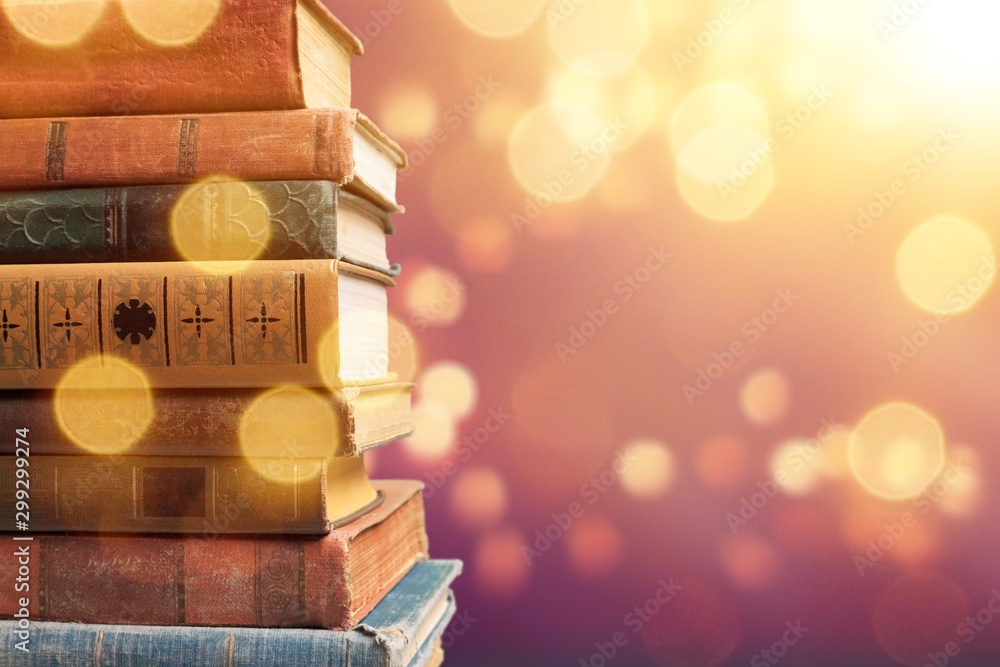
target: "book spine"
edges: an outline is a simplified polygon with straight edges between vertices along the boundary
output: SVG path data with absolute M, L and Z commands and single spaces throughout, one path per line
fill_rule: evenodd
M 241 418 L 254 400 L 260 396 L 261 390 L 243 389 L 194 389 L 190 390 L 162 390 L 155 392 L 153 420 L 144 434 L 129 450 L 129 456 L 184 456 L 237 457 L 242 455 L 239 433 Z M 30 429 L 32 454 L 46 456 L 77 456 L 88 454 L 71 440 L 59 425 L 53 408 L 54 392 L 50 390 L 0 390 L 0 433 L 13 433 L 16 429 Z M 328 396 L 343 432 L 339 434 L 339 455 L 348 456 L 358 455 L 365 446 L 359 444 L 353 429 L 355 405 L 340 392 L 329 392 Z M 15 439 L 0 437 L 0 456 L 15 455 Z
M 30 591 L 29 612 L 34 620 L 82 623 L 170 626 L 204 626 L 335 629 L 347 626 L 349 621 L 340 602 L 349 601 L 353 591 L 346 573 L 348 541 L 336 539 L 308 538 L 184 537 L 122 536 L 104 535 L 36 536 L 33 541 L 18 545 L 28 552 L 31 565 L 28 584 Z M 0 592 L 0 617 L 13 618 L 19 608 L 20 596 L 11 585 Z M 0 571 L 16 572 L 17 558 L 10 549 L 0 553 Z
M 338 321 L 338 272 L 355 271 L 384 285 L 392 282 L 381 274 L 326 260 L 304 260 L 293 262 L 218 263 L 213 271 L 188 263 L 37 265 L 28 278 L 20 266 L 0 266 L 0 389 L 55 388 L 67 370 L 87 358 L 121 358 L 142 370 L 153 388 L 273 387 L 284 382 L 319 387 L 339 377 L 340 363 L 336 346 L 320 360 L 320 342 Z
M 0 190 L 36 190 L 190 183 L 221 174 L 248 181 L 327 180 L 342 185 L 354 178 L 354 130 L 359 112 L 349 109 L 259 112 L 174 116 L 138 116 L 11 120 L 0 121 L 0 154 L 7 156 L 0 164 Z
M 338 185 L 324 181 L 267 182 L 234 182 L 219 186 L 207 185 L 197 191 L 197 197 L 185 198 L 193 186 L 175 185 L 0 193 L 0 264 L 184 261 L 171 234 L 171 219 L 183 201 L 183 214 L 208 236 L 221 235 L 241 224 L 243 216 L 264 210 L 270 223 L 259 260 L 330 259 L 338 258 Z
M 0 21 L 0 50 L 4 55 L 4 66 L 0 73 L 0 117 L 15 118 L 66 116 L 159 114 L 302 108 L 305 104 L 297 55 L 296 2 L 261 2 L 257 0 L 226 0 L 212 22 L 201 34 L 177 34 L 185 43 L 158 44 L 143 26 L 129 21 L 119 3 L 109 3 L 97 25 L 72 49 L 60 49 L 36 43 L 17 31 L 11 21 Z M 42 30 L 59 6 L 34 11 L 43 19 Z
M 15 457 L 0 457 L 0 531 L 24 533 L 27 525 L 32 533 L 61 532 L 180 533 L 211 535 L 230 533 L 275 534 L 325 534 L 330 530 L 326 515 L 326 462 L 319 460 L 262 460 L 253 465 L 240 458 L 99 456 L 54 457 L 32 456 L 28 477 L 18 477 Z M 283 482 L 273 481 L 259 471 L 278 466 Z M 31 501 L 17 502 L 17 489 L 24 489 Z

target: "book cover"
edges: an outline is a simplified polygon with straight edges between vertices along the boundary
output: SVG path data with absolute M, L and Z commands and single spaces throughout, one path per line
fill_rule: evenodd
M 420 482 L 379 481 L 374 485 L 386 498 L 376 509 L 322 537 L 263 537 L 222 535 L 174 536 L 65 535 L 39 536 L 23 544 L 30 552 L 29 611 L 32 619 L 68 622 L 138 625 L 190 625 L 277 628 L 353 628 L 414 564 L 428 557 Z M 24 594 L 10 586 L 0 590 L 0 617 L 11 619 L 21 608 L 20 599 Z M 18 570 L 13 548 L 0 552 L 0 571 L 11 572 Z
M 0 71 L 0 117 L 25 118 L 29 117 L 156 114 L 304 108 L 310 101 L 314 77 L 327 88 L 327 106 L 350 105 L 350 59 L 362 53 L 361 43 L 317 0 L 232 0 L 158 11 L 154 3 L 50 3 L 40 7 L 38 3 L 16 0 L 5 3 L 5 16 L 0 19 L 0 50 L 4 55 L 4 66 Z M 336 75 L 314 74 L 313 60 L 318 60 Z M 313 32 L 319 36 L 307 42 Z
M 364 624 L 348 631 L 171 627 L 150 627 L 74 624 L 30 621 L 27 630 L 20 630 L 16 621 L 0 621 L 0 640 L 5 648 L 0 654 L 0 667 L 49 667 L 55 663 L 65 667 L 92 667 L 96 661 L 103 667 L 174 667 L 178 665 L 262 667 L 342 666 L 365 667 L 425 667 L 440 651 L 441 638 L 457 608 L 449 587 L 461 570 L 461 563 L 454 561 L 428 561 L 417 564 L 385 597 L 364 620 Z M 18 645 L 27 646 L 28 652 L 17 649 Z

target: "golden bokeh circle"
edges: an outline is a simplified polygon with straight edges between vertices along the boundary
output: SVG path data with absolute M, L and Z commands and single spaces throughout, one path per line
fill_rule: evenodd
M 103 17 L 107 4 L 106 0 L 2 0 L 3 10 L 13 27 L 24 37 L 40 45 L 55 48 L 71 46 L 83 40 Z
M 522 34 L 528 30 L 544 9 L 549 0 L 504 0 L 500 3 L 496 0 L 448 0 L 451 8 L 460 21 L 469 29 L 481 35 L 494 38 L 508 38 Z
M 120 0 L 126 19 L 136 32 L 148 41 L 160 46 L 181 46 L 195 42 L 212 26 L 222 8 L 223 0 Z

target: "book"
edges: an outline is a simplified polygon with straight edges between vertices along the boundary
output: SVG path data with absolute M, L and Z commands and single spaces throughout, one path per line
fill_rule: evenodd
M 18 118 L 60 116 L 123 115 L 314 108 L 350 106 L 351 97 L 351 58 L 364 52 L 360 41 L 317 0 L 236 0 L 157 10 L 156 4 L 131 1 L 117 3 L 81 2 L 44 5 L 28 0 L 6 0 L 6 21 L 0 21 L 0 50 L 4 55 L 4 66 L 0 71 L 0 117 Z M 79 29 L 66 29 L 66 23 L 75 23 Z
M 180 115 L 19 119 L 0 120 L 0 153 L 7 158 L 0 164 L 0 190 L 39 190 L 193 183 L 219 175 L 246 181 L 326 180 L 337 183 L 391 211 L 400 211 L 396 198 L 397 171 L 406 167 L 406 156 L 402 149 L 355 109 L 329 109 Z
M 288 537 L 213 535 L 183 536 L 52 535 L 17 544 L 28 550 L 30 562 L 28 611 L 33 620 L 127 625 L 208 626 L 345 629 L 354 627 L 417 562 L 428 558 L 420 482 L 379 482 L 374 487 L 386 496 L 382 504 L 362 517 L 321 537 Z M 0 589 L 0 618 L 12 619 L 20 608 L 22 594 L 11 586 Z M 0 550 L 0 572 L 17 572 L 17 557 L 13 548 Z
M 248 182 L 227 180 L 189 185 L 166 185 L 0 193 L 0 264 L 130 262 L 243 259 L 250 257 L 261 260 L 342 259 L 396 276 L 400 272 L 387 261 L 386 235 L 394 232 L 388 213 L 360 197 L 342 191 L 338 185 L 327 181 Z M 206 247 L 183 252 L 178 245 L 195 235 Z M 220 247 L 232 249 L 233 257 L 220 256 Z
M 18 477 L 18 458 L 0 456 L 0 531 L 30 534 L 65 532 L 223 534 L 227 533 L 323 535 L 371 510 L 381 499 L 369 482 L 361 457 L 333 457 L 326 459 L 252 458 L 97 456 L 56 457 L 31 455 L 29 474 Z M 17 489 L 25 490 L 23 505 L 18 502 Z
M 103 667 L 169 667 L 184 666 L 297 667 L 308 665 L 315 667 L 433 667 L 440 658 L 442 638 L 457 607 L 449 587 L 462 569 L 459 561 L 428 561 L 416 564 L 365 619 L 364 626 L 348 631 L 177 627 L 146 627 L 115 625 L 96 625 L 30 621 L 22 639 L 16 621 L 0 621 L 0 640 L 5 648 L 0 655 L 0 667 L 49 667 L 55 663 L 69 667 L 92 667 L 96 662 Z M 24 645 L 26 652 L 15 647 Z
M 377 381 L 388 376 L 388 323 L 386 287 L 395 283 L 384 274 L 336 260 L 305 260 L 284 262 L 216 263 L 206 267 L 187 262 L 36 265 L 27 277 L 22 266 L 0 265 L 0 388 L 56 388 L 69 370 L 85 360 L 123 359 L 141 370 L 153 388 L 272 387 L 285 382 L 317 387 Z M 73 383 L 107 382 L 114 389 L 119 374 L 109 373 L 77 373 Z M 92 385 L 67 383 L 75 389 L 89 390 Z
M 191 389 L 159 390 L 153 393 L 153 416 L 145 434 L 128 448 L 129 456 L 193 456 L 230 457 L 243 455 L 240 439 L 240 422 L 253 405 L 259 406 L 271 396 L 257 389 Z M 386 382 L 313 392 L 329 402 L 336 421 L 336 431 L 324 434 L 343 456 L 355 456 L 403 438 L 412 432 L 411 411 L 412 384 Z M 50 390 L 0 390 L 0 433 L 13 433 L 18 429 L 29 428 L 31 455 L 69 456 L 89 454 L 63 427 L 54 409 L 54 392 Z M 0 456 L 15 455 L 16 438 L 0 438 Z M 277 406 L 278 410 L 291 411 L 301 418 L 310 405 L 297 406 L 299 396 L 292 394 L 292 407 Z M 117 400 L 111 395 L 110 403 L 124 403 L 126 399 Z

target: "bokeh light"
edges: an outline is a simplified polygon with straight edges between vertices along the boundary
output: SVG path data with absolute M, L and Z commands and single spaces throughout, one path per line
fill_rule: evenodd
M 569 559 L 573 571 L 587 578 L 598 578 L 610 575 L 618 568 L 621 562 L 624 548 L 622 538 L 615 524 L 605 515 L 585 515 L 578 520 L 566 536 Z
M 770 461 L 770 471 L 774 479 L 779 481 L 782 491 L 790 495 L 799 496 L 808 494 L 816 489 L 823 477 L 823 463 L 819 443 L 801 439 L 793 439 L 782 444 L 773 451 Z
M 760 98 L 742 86 L 728 81 L 720 81 L 701 86 L 683 99 L 677 106 L 670 118 L 669 127 L 670 141 L 676 156 L 680 156 L 691 141 L 708 128 L 719 125 L 734 125 L 742 127 L 758 137 L 770 136 L 770 126 L 766 106 Z
M 976 514 L 980 507 L 983 497 L 983 461 L 977 450 L 967 445 L 950 446 L 948 460 L 943 470 L 927 492 L 930 496 L 929 501 L 938 503 L 942 512 L 955 517 L 967 518 Z
M 56 420 L 65 435 L 74 443 L 88 453 L 104 455 L 114 455 L 126 453 L 146 433 L 155 415 L 152 389 L 149 380 L 141 369 L 120 358 L 92 356 L 84 359 L 65 372 L 56 389 L 52 400 Z
M 695 463 L 697 471 L 703 481 L 711 488 L 721 491 L 731 491 L 737 489 L 746 476 L 749 462 L 749 453 L 745 444 L 742 440 L 734 437 L 717 437 L 706 442 L 699 450 Z
M 928 662 L 930 654 L 942 651 L 950 641 L 960 645 L 965 643 L 957 634 L 957 628 L 968 616 L 969 601 L 964 591 L 952 581 L 938 575 L 928 573 L 905 576 L 887 587 L 878 598 L 872 612 L 872 625 L 878 645 L 894 660 L 910 667 L 922 667 Z
M 466 291 L 461 279 L 453 272 L 444 268 L 431 265 L 423 268 L 408 278 L 404 288 L 405 292 L 404 297 L 407 309 L 413 317 L 431 326 L 442 327 L 452 325 L 460 318 L 466 307 Z
M 8 20 L 21 35 L 38 44 L 50 47 L 68 47 L 81 41 L 96 25 L 104 15 L 107 2 L 103 0 L 2 0 L 2 6 Z
M 662 443 L 650 440 L 640 440 L 627 444 L 622 451 L 624 461 L 620 474 L 622 487 L 633 496 L 644 499 L 657 497 L 665 493 L 672 486 L 676 473 L 676 465 L 673 453 Z
M 478 542 L 472 564 L 474 580 L 481 591 L 489 596 L 502 599 L 511 598 L 517 596 L 530 578 L 529 566 L 522 552 L 525 543 L 519 531 L 512 527 L 505 527 L 486 534 Z
M 342 428 L 331 396 L 294 385 L 286 385 L 263 392 L 246 409 L 241 417 L 239 435 L 241 450 L 248 463 L 265 478 L 282 484 L 294 484 L 303 479 L 310 479 L 321 473 L 324 461 L 332 457 L 343 456 Z
M 704 667 L 717 667 L 729 659 L 737 647 L 740 637 L 739 618 L 733 601 L 717 588 L 700 579 L 685 579 L 675 581 L 680 587 L 666 604 L 658 605 L 651 603 L 643 609 L 651 620 L 642 627 L 641 636 L 648 654 L 657 664 L 665 667 L 685 665 Z M 660 580 L 665 584 L 657 592 L 669 588 L 670 581 Z M 652 600 L 662 602 L 654 596 Z
M 749 533 L 727 538 L 720 547 L 720 560 L 723 568 L 736 586 L 744 590 L 754 592 L 769 588 L 776 582 L 782 571 L 783 561 L 778 552 L 770 543 L 758 535 Z
M 546 14 L 550 40 L 555 53 L 567 64 L 577 70 L 594 75 L 605 76 L 616 74 L 632 65 L 645 48 L 650 35 L 649 14 L 645 0 L 589 0 L 585 2 L 555 2 Z
M 435 460 L 447 455 L 451 450 L 456 441 L 457 435 L 457 427 L 454 417 L 448 409 L 435 403 L 421 401 L 413 407 L 411 419 L 414 433 L 402 443 L 406 450 L 419 459 L 426 459 Z
M 964 220 L 951 217 L 934 218 L 921 225 L 911 233 L 902 245 L 897 256 L 897 273 L 900 285 L 905 295 L 920 308 L 935 314 L 958 313 L 969 310 L 985 295 L 992 285 L 997 271 L 995 254 L 989 236 L 978 227 Z
M 456 362 L 438 362 L 425 370 L 419 380 L 418 385 L 422 402 L 431 402 L 443 408 L 455 419 L 462 419 L 468 416 L 476 405 L 478 389 L 475 379 L 467 368 Z
M 222 7 L 223 0 L 120 0 L 125 16 L 135 31 L 147 40 L 161 46 L 180 46 L 195 42 L 212 26 Z
M 235 269 L 230 265 L 220 265 L 215 262 L 236 262 L 238 269 L 244 269 L 264 252 L 271 237 L 271 213 L 261 194 L 250 184 L 226 177 L 213 177 L 188 187 L 178 200 L 171 214 L 170 229 L 174 245 L 181 257 L 207 272 L 230 273 Z
M 784 375 L 778 370 L 769 368 L 757 371 L 746 380 L 742 386 L 740 393 L 740 407 L 746 418 L 756 425 L 765 426 L 774 424 L 782 420 L 786 415 L 789 409 L 791 392 L 788 382 Z
M 388 362 L 387 367 L 389 372 L 393 374 L 399 382 L 414 382 L 420 369 L 420 358 L 417 340 L 408 326 L 390 313 L 388 327 L 389 337 Z
M 495 217 L 478 217 L 461 226 L 456 235 L 457 250 L 466 268 L 472 271 L 483 273 L 495 273 L 506 269 L 512 261 L 515 250 L 514 228 L 509 224 Z
M 924 410 L 907 403 L 897 402 L 880 406 L 866 415 L 853 431 L 849 445 L 849 459 L 853 475 L 864 488 L 875 496 L 889 500 L 903 500 L 919 496 L 935 479 L 944 465 L 946 453 L 944 435 L 938 422 Z
M 507 511 L 509 498 L 506 485 L 500 474 L 495 469 L 484 467 L 472 467 L 464 470 L 456 477 L 452 485 L 449 505 L 453 516 L 460 525 L 475 530 L 491 527 L 502 520 Z
M 449 0 L 449 4 L 456 15 L 466 26 L 475 32 L 488 37 L 505 38 L 516 36 L 526 31 L 538 17 L 549 0 L 507 0 L 503 3 L 492 0 Z
M 601 77 L 585 74 L 575 70 L 565 71 L 552 78 L 550 97 L 554 102 L 584 107 L 599 118 L 620 120 L 622 124 L 621 132 L 609 148 L 613 152 L 621 152 L 632 146 L 651 126 L 656 114 L 656 102 L 654 86 L 648 74 L 642 68 L 636 67 L 611 77 Z
M 546 203 L 575 201 L 585 196 L 601 181 L 608 168 L 613 147 L 621 135 L 613 120 L 604 120 L 582 106 L 560 102 L 542 104 L 525 115 L 512 132 L 508 146 L 508 160 L 515 178 L 527 192 Z
M 390 88 L 382 104 L 379 119 L 379 125 L 384 131 L 398 140 L 417 139 L 429 136 L 439 121 L 438 103 L 431 89 L 413 84 L 401 84 Z

